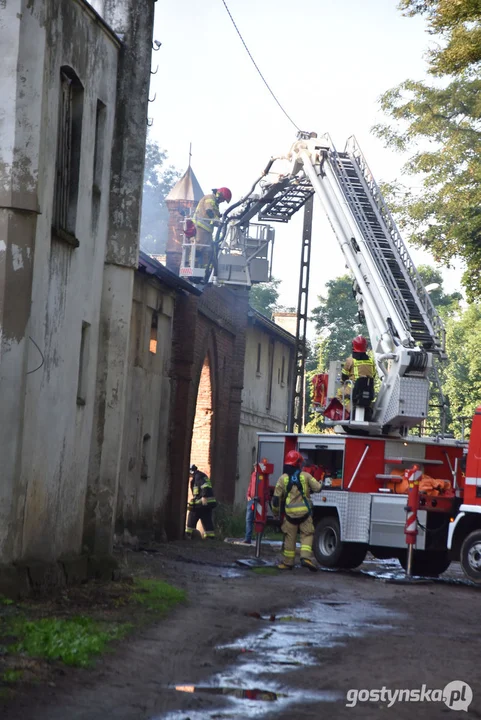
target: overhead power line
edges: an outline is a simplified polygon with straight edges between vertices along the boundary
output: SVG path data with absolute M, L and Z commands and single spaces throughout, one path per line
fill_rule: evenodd
M 233 24 L 236 31 L 239 36 L 244 47 L 257 71 L 268 90 L 281 110 L 295 128 L 299 131 L 301 130 L 292 119 L 281 104 L 260 70 L 246 44 L 239 29 L 236 24 L 234 19 L 227 5 L 225 0 L 222 0 L 224 6 Z

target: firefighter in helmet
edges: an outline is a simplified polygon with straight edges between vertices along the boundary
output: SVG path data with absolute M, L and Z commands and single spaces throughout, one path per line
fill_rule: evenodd
M 374 362 L 367 353 L 367 340 L 361 335 L 359 335 L 352 340 L 352 355 L 347 358 L 342 369 L 342 381 L 345 383 L 338 393 L 339 400 L 344 400 L 345 409 L 350 411 L 351 399 L 354 406 L 358 406 L 366 408 L 365 416 L 368 421 L 372 413 L 371 406 L 374 396 L 374 388 L 375 366 Z M 351 386 L 348 380 L 353 383 L 351 392 Z
M 317 567 L 312 559 L 312 545 L 314 533 L 314 527 L 312 519 L 312 503 L 310 499 L 310 492 L 321 492 L 322 484 L 316 480 L 308 473 L 302 471 L 304 460 L 303 456 L 297 451 L 289 451 L 285 459 L 284 472 L 277 482 L 272 501 L 272 507 L 274 514 L 278 515 L 283 510 L 285 516 L 281 528 L 284 535 L 283 548 L 283 562 L 277 566 L 282 570 L 292 570 L 295 564 L 295 554 L 297 534 L 300 533 L 301 547 L 300 553 L 301 565 L 312 571 L 317 571 Z
M 232 196 L 231 192 L 227 187 L 222 187 L 218 189 L 213 189 L 212 193 L 202 197 L 197 206 L 192 219 L 196 229 L 196 243 L 201 246 L 197 251 L 196 266 L 201 267 L 207 267 L 211 256 L 213 245 L 213 234 L 214 228 L 220 224 L 220 219 L 221 215 L 219 205 L 223 202 L 230 203 Z
M 196 465 L 192 465 L 190 469 L 190 487 L 192 495 L 191 499 L 188 504 L 188 512 L 186 532 L 186 537 L 191 540 L 199 519 L 203 528 L 203 535 L 204 539 L 215 538 L 215 533 L 212 515 L 213 511 L 217 504 L 214 495 L 211 482 L 208 476 L 203 472 L 198 469 Z

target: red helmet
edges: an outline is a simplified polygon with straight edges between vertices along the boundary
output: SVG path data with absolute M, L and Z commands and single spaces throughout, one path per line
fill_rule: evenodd
M 352 344 L 352 351 L 355 352 L 366 352 L 367 348 L 367 341 L 362 335 L 358 335 L 357 337 L 353 339 Z
M 217 189 L 217 193 L 222 199 L 222 200 L 228 202 L 226 203 L 230 203 L 232 196 L 231 190 L 225 187 L 220 187 L 222 188 Z
M 299 466 L 304 463 L 304 459 L 302 455 L 296 451 L 292 450 L 287 453 L 284 464 L 294 466 Z

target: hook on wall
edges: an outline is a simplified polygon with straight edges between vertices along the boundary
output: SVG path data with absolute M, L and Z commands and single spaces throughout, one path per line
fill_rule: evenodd
M 162 44 L 162 43 L 157 40 L 154 40 L 152 44 L 152 47 L 153 51 L 158 51 L 160 48 Z
M 148 97 L 148 102 L 152 103 L 153 102 L 154 102 L 156 98 L 156 94 L 155 92 L 154 98 L 152 100 L 149 98 Z
M 151 71 L 153 70 L 150 71 L 152 75 L 153 75 L 157 74 L 159 67 L 159 66 L 158 64 L 155 72 Z
M 153 118 L 147 118 L 147 125 L 148 127 L 152 127 L 154 121 Z

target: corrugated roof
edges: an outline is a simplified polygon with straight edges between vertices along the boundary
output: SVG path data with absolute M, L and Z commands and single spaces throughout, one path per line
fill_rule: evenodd
M 167 201 L 171 200 L 172 201 L 178 200 L 199 202 L 204 195 L 199 183 L 190 165 L 187 170 L 179 181 L 173 187 L 166 197 Z

